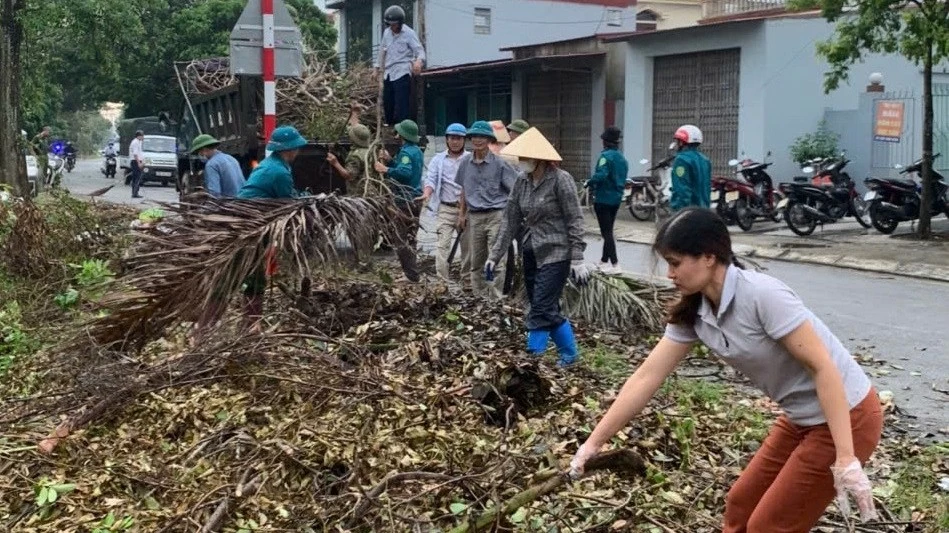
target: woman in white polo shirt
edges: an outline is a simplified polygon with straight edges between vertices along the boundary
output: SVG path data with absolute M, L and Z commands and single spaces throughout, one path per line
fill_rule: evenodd
M 808 533 L 836 494 L 843 513 L 849 512 L 848 495 L 854 498 L 864 521 L 875 517 L 871 486 L 862 468 L 880 440 L 883 419 L 878 396 L 864 372 L 841 343 L 788 286 L 771 276 L 742 269 L 732 253 L 729 233 L 723 221 L 711 210 L 694 208 L 680 211 L 660 228 L 652 249 L 669 263 L 668 275 L 680 292 L 680 298 L 670 309 L 665 335 L 623 387 L 620 394 L 570 463 L 574 473 L 582 473 L 584 463 L 640 412 L 696 341 L 701 341 L 780 405 L 783 411 L 756 454 L 726 496 L 723 533 Z

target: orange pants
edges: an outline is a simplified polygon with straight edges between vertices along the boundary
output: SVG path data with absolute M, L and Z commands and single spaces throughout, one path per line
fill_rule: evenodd
M 809 533 L 836 494 L 830 469 L 836 459 L 835 447 L 827 423 L 805 427 L 794 425 L 782 415 L 775 423 L 758 451 L 730 490 L 726 498 L 723 533 Z M 883 418 L 879 397 L 872 387 L 866 397 L 850 411 L 855 455 L 862 463 L 866 462 L 878 444 L 881 437 Z

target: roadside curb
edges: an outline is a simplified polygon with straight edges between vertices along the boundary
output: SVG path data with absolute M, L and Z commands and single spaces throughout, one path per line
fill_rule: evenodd
M 949 267 L 918 263 L 902 263 L 898 261 L 857 259 L 839 254 L 806 254 L 794 249 L 736 243 L 732 246 L 737 254 L 749 257 L 797 263 L 802 263 L 841 268 L 935 281 L 949 282 Z M 616 236 L 617 241 L 651 246 L 653 238 L 635 234 Z M 599 237 L 599 231 L 587 227 L 586 234 Z

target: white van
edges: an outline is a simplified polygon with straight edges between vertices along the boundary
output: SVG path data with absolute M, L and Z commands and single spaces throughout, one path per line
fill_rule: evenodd
M 159 182 L 164 186 L 177 181 L 177 141 L 175 137 L 159 135 L 145 135 L 143 141 L 143 150 L 145 161 L 145 171 L 143 175 L 143 183 L 150 181 Z M 131 170 L 127 148 L 125 148 L 126 155 L 120 155 L 118 162 L 120 167 L 128 174 Z

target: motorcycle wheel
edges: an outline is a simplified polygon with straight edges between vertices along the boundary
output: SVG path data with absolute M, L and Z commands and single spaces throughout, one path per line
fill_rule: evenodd
M 784 219 L 789 229 L 796 234 L 800 236 L 808 236 L 815 230 L 817 223 L 816 219 L 812 218 L 804 209 L 804 205 L 798 202 L 792 200 L 788 204 L 784 212 Z
M 857 196 L 850 199 L 850 208 L 854 217 L 863 228 L 870 228 L 872 224 L 872 219 L 869 212 L 869 208 L 865 200 L 861 196 Z
M 877 208 L 878 204 L 875 202 L 870 204 L 868 209 L 871 222 L 872 225 L 875 229 L 884 234 L 891 234 L 895 231 L 900 222 L 885 215 L 881 214 Z
M 657 228 L 661 226 L 667 219 L 671 217 L 672 211 L 669 204 L 669 200 L 659 200 L 655 209 L 655 223 Z
M 627 203 L 630 214 L 637 220 L 642 221 L 647 221 L 653 216 L 654 208 L 642 204 L 646 201 L 646 195 L 645 191 L 641 190 L 636 192 L 631 193 Z
M 742 196 L 736 201 L 735 208 L 735 219 L 737 224 L 742 230 L 746 232 L 751 230 L 755 219 L 755 215 L 748 204 L 747 197 Z
M 771 213 L 770 217 L 773 222 L 779 222 L 783 219 L 784 209 L 778 209 L 776 206 Z M 782 200 L 787 196 L 783 193 L 775 190 L 774 194 L 775 206 Z

